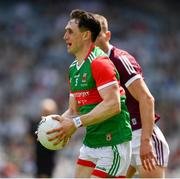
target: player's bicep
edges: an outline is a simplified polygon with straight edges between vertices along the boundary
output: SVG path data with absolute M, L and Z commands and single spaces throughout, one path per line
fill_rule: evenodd
M 107 87 L 103 88 L 99 90 L 99 93 L 102 99 L 106 101 L 113 101 L 115 100 L 120 101 L 120 96 L 119 87 L 118 83 L 115 83 Z

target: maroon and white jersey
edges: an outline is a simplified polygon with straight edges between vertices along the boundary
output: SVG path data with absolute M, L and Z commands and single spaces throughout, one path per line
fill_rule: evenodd
M 110 46 L 110 49 L 108 54 L 111 60 L 115 65 L 120 75 L 121 86 L 125 89 L 127 100 L 126 98 L 126 103 L 130 114 L 132 130 L 136 130 L 141 128 L 141 123 L 140 114 L 139 105 L 138 101 L 134 99 L 127 89 L 127 88 L 131 83 L 137 79 L 142 78 L 144 79 L 143 73 L 141 67 L 135 59 L 135 58 L 125 51 L 112 46 Z M 155 119 L 156 121 L 159 120 L 160 116 L 159 115 L 155 115 Z

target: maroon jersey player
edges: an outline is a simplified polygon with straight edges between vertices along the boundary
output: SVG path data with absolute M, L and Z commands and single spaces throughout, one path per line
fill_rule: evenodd
M 119 49 L 111 45 L 109 45 L 109 54 L 108 54 L 111 60 L 115 65 L 117 69 L 120 74 L 121 80 L 121 84 L 124 89 L 126 89 L 127 100 L 126 103 L 128 107 L 128 111 L 130 112 L 131 122 L 132 130 L 136 130 L 141 128 L 142 126 L 141 122 L 140 113 L 139 103 L 131 94 L 128 90 L 128 86 L 136 80 L 141 78 L 144 79 L 144 76 L 141 67 L 138 63 L 133 56 L 132 56 L 127 52 L 121 49 Z M 160 117 L 159 115 L 155 114 L 155 121 L 158 121 Z
M 100 47 L 103 51 L 107 53 L 115 65 L 120 75 L 121 85 L 125 89 L 127 98 L 127 106 L 130 113 L 132 129 L 133 129 L 132 150 L 132 157 L 131 164 L 127 173 L 127 177 L 132 177 L 137 170 L 139 173 L 140 177 L 145 177 L 149 178 L 153 177 L 158 178 L 163 178 L 165 175 L 165 170 L 167 166 L 169 155 L 169 148 L 167 143 L 162 133 L 155 123 L 159 119 L 159 115 L 155 115 L 154 108 L 154 99 L 147 86 L 144 79 L 141 67 L 132 55 L 125 51 L 117 48 L 113 46 L 109 43 L 111 37 L 111 33 L 108 29 L 108 23 L 105 17 L 94 13 L 95 18 L 99 19 L 101 26 L 101 31 L 96 41 L 96 45 Z

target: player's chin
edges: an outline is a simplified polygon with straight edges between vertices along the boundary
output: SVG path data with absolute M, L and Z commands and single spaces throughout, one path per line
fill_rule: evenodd
M 72 43 L 71 45 L 67 45 L 67 50 L 69 53 L 73 53 L 73 48 Z

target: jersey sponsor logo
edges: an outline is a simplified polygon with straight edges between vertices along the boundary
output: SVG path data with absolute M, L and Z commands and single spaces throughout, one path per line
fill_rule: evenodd
M 77 98 L 82 97 L 86 97 L 90 95 L 90 92 L 88 91 L 84 91 L 80 92 L 74 93 L 74 96 Z
M 94 104 L 102 101 L 102 99 L 99 94 L 97 90 L 98 89 L 92 89 L 90 90 L 85 90 L 72 92 L 72 93 L 76 100 L 78 104 L 78 106 L 81 106 L 90 104 Z
M 124 66 L 129 75 L 133 74 L 134 72 L 136 75 L 136 70 L 134 68 L 127 56 L 123 55 L 121 56 L 119 56 L 119 58 Z
M 86 105 L 87 104 L 87 100 L 78 100 L 77 102 L 79 106 Z

